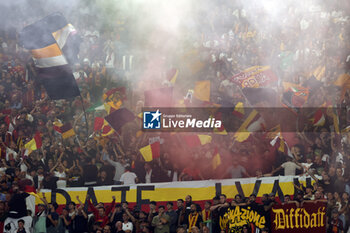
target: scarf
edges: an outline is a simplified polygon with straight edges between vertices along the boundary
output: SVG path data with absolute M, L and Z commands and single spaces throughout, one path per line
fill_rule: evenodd
M 198 215 L 200 215 L 196 212 L 195 214 L 191 213 L 188 217 L 189 225 L 189 231 L 187 232 L 191 233 L 192 231 L 192 227 L 196 226 L 197 221 L 198 219 Z
M 202 214 L 203 222 L 210 220 L 210 215 L 211 211 L 209 209 L 208 211 L 204 210 L 203 209 Z

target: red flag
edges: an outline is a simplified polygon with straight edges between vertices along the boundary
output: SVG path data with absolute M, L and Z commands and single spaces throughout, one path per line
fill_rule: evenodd
M 99 117 L 95 117 L 94 124 L 94 132 L 99 131 L 102 129 L 104 122 L 104 118 Z

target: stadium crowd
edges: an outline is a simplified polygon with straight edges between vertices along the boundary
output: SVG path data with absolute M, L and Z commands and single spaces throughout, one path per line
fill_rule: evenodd
M 297 192 L 293 200 L 299 203 L 306 201 L 328 201 L 328 228 L 344 232 L 348 230 L 350 222 L 349 196 L 350 192 L 350 135 L 346 129 L 350 120 L 347 116 L 350 100 L 346 80 L 350 68 L 349 19 L 350 8 L 346 1 L 339 1 L 338 7 L 326 2 L 324 6 L 317 6 L 304 12 L 291 4 L 284 9 L 286 14 L 275 28 L 268 28 L 268 20 L 258 20 L 269 16 L 266 11 L 231 3 L 222 3 L 214 7 L 209 15 L 200 8 L 196 12 L 197 20 L 203 24 L 198 31 L 187 30 L 190 35 L 185 42 L 186 46 L 175 54 L 165 56 L 167 66 L 160 70 L 155 81 L 144 81 L 141 77 L 152 59 L 160 59 L 134 49 L 139 40 L 131 38 L 127 17 L 119 19 L 111 31 L 99 30 L 97 25 L 72 21 L 80 33 L 82 41 L 79 55 L 80 61 L 72 67 L 82 95 L 73 100 L 51 101 L 36 78 L 36 68 L 29 52 L 20 47 L 17 39 L 18 31 L 11 28 L 1 31 L 0 40 L 1 48 L 0 61 L 2 66 L 0 72 L 0 147 L 1 151 L 0 174 L 0 223 L 4 223 L 5 219 L 18 207 L 15 198 L 28 196 L 23 192 L 30 185 L 37 190 L 73 187 L 144 183 L 286 175 L 310 175 L 315 181 L 314 186 L 295 186 Z M 162 140 L 161 157 L 146 163 L 138 150 L 148 143 L 149 137 L 138 134 L 140 120 L 136 119 L 119 133 L 103 136 L 101 132 L 94 132 L 94 118 L 107 116 L 107 111 L 95 109 L 103 103 L 102 95 L 112 88 L 123 88 L 123 105 L 138 115 L 144 102 L 142 95 L 146 87 L 160 87 L 171 84 L 165 81 L 166 71 L 176 66 L 179 70 L 178 80 L 174 85 L 182 97 L 186 95 L 189 84 L 199 80 L 211 80 L 211 102 L 232 108 L 238 102 L 249 104 L 237 85 L 229 81 L 230 77 L 250 67 L 268 64 L 281 80 L 310 88 L 310 95 L 303 107 L 319 107 L 328 102 L 338 111 L 338 122 L 334 121 L 331 113 L 325 115 L 325 121 L 320 127 L 310 123 L 295 133 L 289 156 L 287 151 L 281 152 L 270 144 L 271 138 L 261 137 L 261 133 L 252 134 L 250 140 L 234 143 L 230 132 L 225 135 L 213 134 L 211 143 L 189 151 L 177 137 L 169 134 L 149 134 Z M 129 209 L 128 203 L 112 203 L 105 206 L 102 202 L 95 206 L 89 202 L 89 209 L 83 208 L 83 203 L 78 199 L 57 214 L 57 203 L 47 203 L 45 197 L 35 213 L 29 213 L 34 218 L 33 231 L 38 232 L 185 232 L 209 232 L 208 225 L 215 232 L 220 232 L 216 212 L 236 205 L 260 205 L 267 211 L 275 201 L 274 195 L 266 195 L 256 204 L 254 194 L 248 198 L 237 196 L 230 203 L 223 194 L 200 207 L 187 196 L 186 201 L 178 200 L 175 208 L 173 202 L 169 202 L 166 207 L 150 203 L 148 213 L 138 210 Z M 56 122 L 70 122 L 75 133 L 65 140 L 55 127 Z M 42 147 L 28 153 L 24 145 L 32 139 L 36 132 L 40 132 Z M 215 149 L 213 145 L 218 145 L 222 163 L 213 168 L 212 163 Z M 183 63 L 183 57 L 191 56 L 190 66 Z M 308 84 L 311 77 L 317 79 L 317 87 Z M 278 91 L 283 86 L 279 82 Z

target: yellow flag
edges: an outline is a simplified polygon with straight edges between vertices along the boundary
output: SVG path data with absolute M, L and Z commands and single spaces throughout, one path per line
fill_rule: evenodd
M 217 153 L 213 158 L 212 162 L 213 170 L 214 170 L 221 165 L 221 157 L 219 153 Z
M 252 123 L 253 119 L 258 115 L 258 112 L 255 110 L 253 110 L 249 115 L 247 118 L 242 124 L 238 130 L 235 134 L 234 136 L 236 141 L 240 142 L 244 142 L 243 141 L 247 140 L 251 133 L 247 130 L 248 126 Z
M 198 135 L 198 137 L 202 146 L 203 145 L 210 143 L 212 139 L 212 137 L 208 135 Z
M 325 74 L 325 66 L 318 66 L 312 73 L 312 74 L 316 79 L 320 81 L 324 76 Z
M 26 143 L 24 147 L 29 150 L 32 151 L 36 150 L 37 149 L 36 144 L 36 142 L 34 138 L 33 139 Z
M 140 153 L 141 153 L 145 161 L 145 162 L 149 162 L 153 160 L 152 151 L 152 149 L 150 145 L 148 145 L 140 149 Z
M 204 81 L 200 81 L 196 82 L 194 90 L 194 97 L 198 99 L 198 100 L 205 101 L 209 102 L 210 100 L 210 81 L 208 80 Z

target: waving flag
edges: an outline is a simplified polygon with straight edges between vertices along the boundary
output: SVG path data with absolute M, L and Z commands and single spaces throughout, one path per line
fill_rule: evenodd
M 284 90 L 282 101 L 282 105 L 283 104 L 288 108 L 292 109 L 293 112 L 297 113 L 296 107 L 297 108 L 302 107 L 306 102 L 308 100 L 309 92 L 309 88 L 306 88 L 301 86 L 297 84 L 287 82 L 283 82 Z
M 63 125 L 63 123 L 59 120 L 55 120 L 53 123 L 53 129 L 57 132 L 61 134 L 62 133 L 61 128 Z
M 29 155 L 32 151 L 39 149 L 40 147 L 41 149 L 42 144 L 42 140 L 39 132 L 35 132 L 37 133 L 35 134 L 33 139 L 32 139 L 24 145 L 25 149 L 27 149 Z
M 210 100 L 210 81 L 208 80 L 204 81 L 200 81 L 196 82 L 194 90 L 194 97 L 199 100 L 209 102 Z
M 76 135 L 74 130 L 71 124 L 69 123 L 68 123 L 64 124 L 64 125 L 60 127 L 62 133 L 61 134 L 63 139 L 65 139 Z
M 69 35 L 74 31 L 72 26 L 67 26 L 68 24 L 63 15 L 59 13 L 55 13 L 44 18 L 24 28 L 20 33 L 20 41 L 23 47 L 31 51 L 32 57 L 38 70 L 38 78 L 45 88 L 47 93 L 51 99 L 69 99 L 80 95 L 78 87 L 66 57 L 62 50 L 66 45 Z
M 254 132 L 258 131 L 262 129 L 263 129 L 264 122 L 262 118 L 256 110 L 253 110 L 242 124 L 237 131 L 234 136 L 235 140 L 239 142 L 243 142 L 247 140 L 253 131 Z
M 211 142 L 212 138 L 211 136 L 207 135 L 202 135 L 198 134 L 200 135 L 183 135 L 182 137 L 186 143 L 189 147 L 195 147 L 207 144 Z
M 216 170 L 221 164 L 221 157 L 218 151 L 218 148 L 215 148 L 213 160 L 212 158 L 212 164 L 213 170 Z
M 111 113 L 107 116 L 106 115 L 105 119 L 109 124 L 115 131 L 119 131 L 122 127 L 124 125 L 129 122 L 133 121 L 135 119 L 135 115 L 132 112 L 125 108 L 121 108 Z
M 140 149 L 140 153 L 141 153 L 143 157 L 146 162 L 149 162 L 156 158 L 159 158 L 160 156 L 160 143 L 161 142 L 157 141 Z
M 249 87 L 252 88 L 257 88 L 267 86 L 271 84 L 277 83 L 278 79 L 277 77 L 271 69 L 270 66 L 253 66 L 236 75 L 235 75 L 231 78 L 231 82 L 233 82 L 239 85 L 243 88 Z
M 321 66 L 321 65 L 319 66 L 312 72 L 310 76 L 313 75 L 317 80 L 321 80 L 323 77 L 324 79 L 326 67 L 325 66 Z
M 343 101 L 345 97 L 346 92 L 350 89 L 350 75 L 348 74 L 341 74 L 333 84 L 333 85 L 337 86 L 341 88 L 341 92 L 340 101 Z
M 108 113 L 112 111 L 116 110 L 120 108 L 122 104 L 125 99 L 125 87 L 122 87 L 118 88 L 114 88 L 109 90 L 105 93 L 103 95 L 103 100 L 107 103 L 105 104 L 110 105 L 106 108 L 107 111 Z M 109 107 L 109 110 L 107 110 L 108 109 Z
M 94 132 L 102 131 L 101 132 L 101 136 L 106 136 L 110 135 L 115 132 L 114 131 L 112 128 L 104 118 L 99 117 L 95 117 L 94 124 Z
M 244 106 L 242 102 L 238 102 L 235 106 L 234 110 L 233 110 L 232 114 L 240 118 L 242 118 L 243 117 L 245 113 L 244 108 Z
M 326 120 L 324 111 L 321 108 L 317 110 L 314 115 L 312 119 L 311 119 L 313 126 L 319 127 L 317 126 L 322 126 L 324 125 Z

